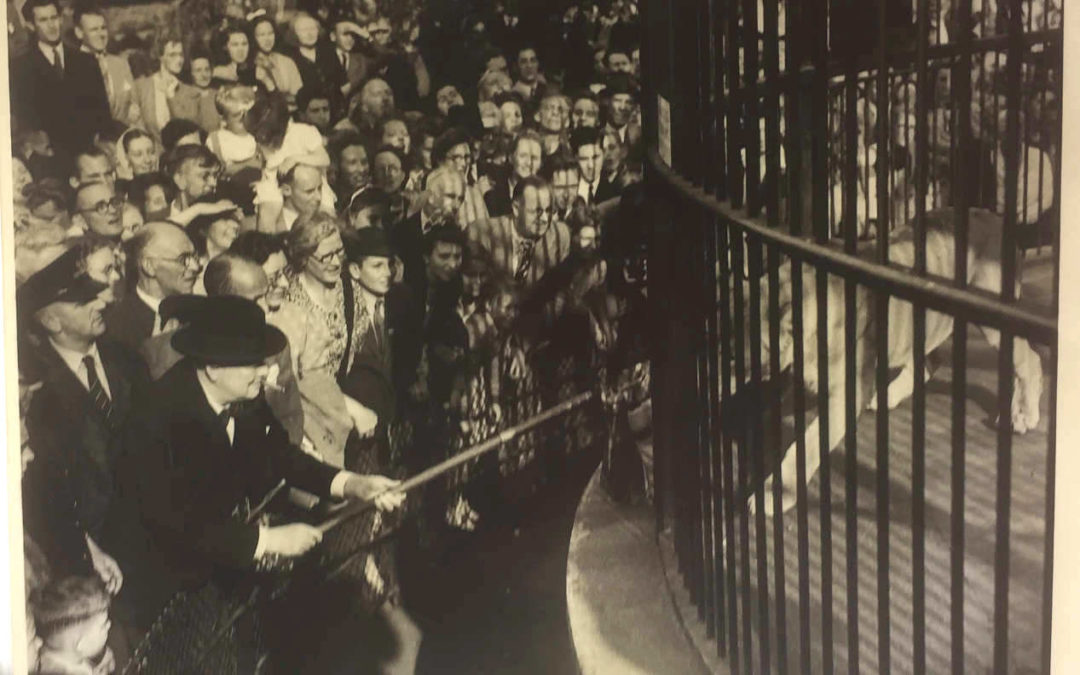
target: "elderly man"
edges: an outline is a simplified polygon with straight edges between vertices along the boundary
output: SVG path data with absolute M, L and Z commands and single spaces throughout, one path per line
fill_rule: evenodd
M 72 248 L 32 276 L 18 290 L 17 307 L 39 339 L 38 348 L 20 352 L 20 363 L 34 362 L 42 383 L 27 412 L 27 432 L 37 457 L 26 471 L 23 490 L 24 518 L 28 530 L 45 553 L 55 576 L 98 573 L 114 594 L 123 582 L 118 565 L 101 549 L 103 529 L 113 493 L 113 476 L 125 426 L 138 391 L 149 382 L 141 365 L 126 350 L 102 340 L 106 324 L 101 316 L 106 304 L 107 285 L 91 279 L 84 270 L 83 250 Z
M 96 134 L 108 127 L 111 120 L 108 100 L 101 72 L 94 58 L 64 45 L 61 39 L 61 21 L 60 6 L 56 0 L 27 0 L 22 9 L 23 17 L 34 33 L 34 42 L 26 54 L 12 63 L 11 72 L 12 81 L 11 94 L 12 113 L 21 125 L 40 128 L 46 132 L 56 152 L 66 158 L 74 157 L 75 153 L 91 144 Z
M 391 239 L 397 252 L 405 266 L 405 282 L 415 285 L 424 274 L 424 236 L 437 224 L 450 224 L 458 226 L 458 215 L 464 202 L 466 185 L 464 176 L 455 169 L 443 166 L 434 170 L 428 177 L 419 212 L 396 224 L 391 232 Z
M 551 156 L 560 150 L 568 147 L 567 133 L 570 119 L 570 105 L 568 97 L 554 89 L 550 89 L 542 95 L 535 117 L 542 139 L 542 153 L 544 157 Z
M 381 78 L 375 77 L 366 81 L 353 97 L 348 117 L 341 120 L 334 128 L 338 130 L 351 130 L 359 133 L 372 146 L 378 145 L 381 139 L 381 123 L 395 112 L 395 96 L 389 85 Z
M 75 193 L 75 210 L 74 227 L 81 227 L 85 231 L 119 243 L 124 229 L 122 218 L 124 201 L 121 197 L 117 196 L 113 187 L 107 183 L 87 183 L 80 186 Z
M 521 180 L 536 175 L 541 166 L 542 156 L 542 138 L 533 131 L 525 131 L 518 135 L 514 143 L 510 159 L 512 167 L 512 171 L 508 178 L 495 184 L 483 197 L 489 213 L 493 217 L 508 216 L 511 212 L 511 199 L 517 185 Z
M 551 189 L 540 177 L 531 176 L 520 181 L 515 188 L 511 215 L 474 223 L 467 231 L 470 247 L 484 252 L 495 269 L 513 279 L 523 288 L 532 285 L 548 270 L 566 258 L 570 251 L 570 233 L 567 225 L 561 222 L 554 222 Z
M 194 246 L 182 228 L 170 222 L 150 222 L 138 231 L 127 244 L 128 268 L 134 271 L 134 277 L 126 280 L 134 285 L 134 292 L 127 292 L 121 300 L 109 306 L 105 316 L 108 336 L 125 346 L 134 353 L 140 353 L 145 340 L 164 331 L 167 327 L 160 314 L 160 306 L 163 299 L 173 295 L 190 294 L 202 267 Z
M 296 164 L 278 178 L 283 198 L 283 206 L 275 232 L 288 232 L 299 217 L 309 218 L 319 210 L 321 204 L 323 175 L 319 169 L 303 164 Z
M 281 558 L 298 557 L 320 542 L 321 532 L 309 524 L 295 523 L 272 526 L 261 523 L 253 508 L 282 483 L 322 496 L 372 501 L 383 511 L 398 507 L 405 494 L 392 492 L 399 483 L 380 476 L 355 474 L 323 463 L 292 444 L 262 395 L 269 368 L 265 360 L 285 348 L 285 335 L 266 323 L 264 313 L 254 301 L 232 296 L 197 298 L 188 312 L 189 322 L 172 337 L 172 346 L 186 357 L 166 373 L 136 405 L 125 441 L 126 452 L 117 473 L 121 497 L 110 515 L 110 532 L 117 543 L 117 555 L 129 576 L 119 600 L 135 628 L 145 630 L 176 591 L 211 580 L 228 585 L 239 573 Z
M 133 74 L 127 60 L 119 56 L 107 53 L 109 38 L 109 30 L 103 10 L 93 6 L 79 6 L 75 13 L 75 34 L 80 42 L 82 51 L 94 57 L 101 71 L 112 118 L 128 126 L 137 126 L 141 120 L 141 112 L 135 98 Z

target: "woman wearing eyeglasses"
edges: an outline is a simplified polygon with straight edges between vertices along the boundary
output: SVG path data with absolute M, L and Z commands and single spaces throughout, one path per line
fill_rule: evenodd
M 359 349 L 359 334 L 353 318 L 359 315 L 358 293 L 352 282 L 343 280 L 344 248 L 336 219 L 330 215 L 319 213 L 310 218 L 298 220 L 286 237 L 286 254 L 290 267 L 288 287 L 280 308 L 271 319 L 287 336 L 302 398 L 305 436 L 324 461 L 343 467 L 345 443 L 352 429 L 364 437 L 373 431 L 377 420 L 373 412 L 343 393 L 338 383 L 338 378 L 348 372 Z

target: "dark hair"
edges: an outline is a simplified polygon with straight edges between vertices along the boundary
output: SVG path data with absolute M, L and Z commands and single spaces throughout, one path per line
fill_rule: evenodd
M 432 152 L 432 160 L 433 166 L 438 166 L 442 164 L 451 150 L 455 147 L 462 144 L 469 145 L 471 150 L 471 140 L 467 132 L 463 129 L 459 127 L 451 127 L 438 136 L 435 141 Z
M 165 162 L 165 174 L 171 179 L 188 161 L 196 161 L 202 167 L 219 165 L 220 161 L 205 145 L 188 145 L 176 146 L 168 155 Z
M 252 230 L 239 234 L 230 247 L 228 253 L 262 266 L 272 254 L 285 253 L 285 245 L 281 236 Z
M 173 118 L 161 129 L 161 139 L 164 152 L 169 152 L 175 149 L 180 139 L 193 133 L 198 133 L 200 138 L 200 143 L 205 143 L 206 137 L 206 132 L 196 123 L 186 119 L 178 118 Z
M 146 138 L 153 141 L 152 136 L 143 130 L 137 127 L 131 127 L 121 134 L 120 139 L 124 152 L 128 153 L 132 142 L 140 138 Z
M 203 280 L 207 296 L 238 295 L 238 290 L 234 283 L 233 270 L 241 263 L 246 262 L 252 264 L 256 263 L 232 252 L 230 248 L 230 250 L 217 256 L 208 262 L 205 269 Z
M 564 151 L 560 151 L 548 156 L 544 162 L 539 173 L 539 175 L 549 182 L 552 182 L 556 173 L 569 171 L 573 171 L 580 174 L 580 168 L 575 157 L 568 154 Z
M 461 247 L 463 251 L 466 247 L 467 243 L 464 233 L 457 225 L 443 223 L 435 225 L 425 234 L 423 242 L 424 246 L 423 250 L 425 255 L 430 255 L 433 251 L 437 243 L 444 243 L 453 244 Z
M 362 210 L 374 207 L 390 209 L 390 198 L 388 194 L 379 188 L 369 187 L 361 190 L 353 195 L 347 207 L 348 212 L 347 214 L 350 219 Z
M 199 215 L 192 219 L 185 229 L 197 252 L 200 256 L 204 256 L 208 254 L 207 244 L 207 240 L 210 227 L 215 223 L 222 220 L 237 220 L 236 214 L 231 210 L 226 210 L 215 213 Z
M 329 102 L 331 97 L 327 91 L 316 85 L 305 85 L 297 92 L 295 101 L 299 112 L 306 112 L 307 108 L 311 101 L 319 99 L 324 99 Z
M 163 189 L 167 202 L 171 202 L 174 196 L 174 190 L 171 180 L 157 172 L 134 176 L 128 187 L 128 200 L 136 206 L 146 216 L 146 207 L 147 195 L 151 187 L 159 186 Z
M 77 3 L 75 9 L 73 16 L 73 21 L 75 25 L 79 25 L 83 16 L 88 15 L 101 16 L 99 17 L 105 18 L 105 14 L 103 10 L 94 3 Z
M 33 26 L 33 10 L 37 8 L 52 5 L 56 7 L 59 14 L 60 10 L 60 6 L 58 0 L 27 0 L 27 1 L 22 8 L 21 13 L 27 24 Z
M 329 140 L 328 149 L 332 162 L 339 163 L 341 154 L 346 148 L 357 146 L 364 148 L 365 152 L 368 155 L 370 163 L 370 155 L 368 145 L 359 133 L 351 130 L 344 130 L 331 135 Z
M 523 197 L 525 190 L 530 187 L 537 190 L 549 188 L 548 183 L 542 178 L 538 176 L 531 176 L 520 180 L 516 185 L 512 196 L 512 200 L 516 202 Z
M 70 190 L 68 185 L 55 178 L 48 178 L 32 183 L 25 188 L 24 193 L 28 210 L 32 211 L 40 206 L 52 202 L 56 204 L 62 209 L 67 210 L 70 203 Z
M 228 52 L 228 42 L 231 35 L 239 33 L 243 35 L 248 42 L 249 47 L 247 58 L 242 66 L 246 68 L 249 65 L 254 62 L 254 50 L 252 46 L 253 39 L 248 26 L 232 21 L 228 21 L 217 33 L 214 37 L 214 51 L 217 58 L 221 64 L 227 65 L 231 63 L 231 58 Z
M 522 111 L 524 117 L 526 107 L 526 103 L 523 97 L 516 91 L 505 91 L 497 94 L 492 100 L 500 109 L 504 103 L 511 102 L 516 103 Z
M 570 146 L 575 155 L 581 147 L 588 145 L 595 145 L 600 146 L 602 141 L 599 128 L 589 127 L 581 127 L 572 131 L 570 135 Z
M 284 95 L 279 92 L 265 92 L 261 90 L 257 93 L 253 107 L 248 111 L 246 119 L 248 128 L 255 139 L 260 145 L 276 149 L 280 147 L 284 139 L 288 126 L 289 119 L 288 106 Z
M 72 166 L 71 176 L 77 176 L 79 172 L 79 160 L 84 157 L 103 158 L 108 159 L 107 153 L 96 145 L 89 145 L 76 153 L 72 159 Z
M 373 164 L 374 160 L 379 154 L 388 153 L 394 154 L 399 160 L 403 169 L 407 174 L 408 168 L 407 159 L 404 153 L 399 148 L 389 145 L 379 145 L 370 155 L 370 158 Z
M 274 36 L 274 47 L 279 47 L 279 36 L 277 26 L 268 14 L 261 14 L 252 19 L 248 24 L 249 38 L 251 48 L 253 52 L 258 49 L 255 37 L 255 32 L 258 26 L 262 23 L 269 23 L 272 29 Z

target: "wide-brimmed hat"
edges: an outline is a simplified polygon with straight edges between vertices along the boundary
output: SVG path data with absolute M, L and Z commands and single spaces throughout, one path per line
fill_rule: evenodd
M 186 313 L 190 321 L 172 336 L 171 345 L 180 353 L 206 364 L 222 366 L 256 365 L 279 353 L 285 348 L 287 341 L 283 333 L 275 327 L 267 324 L 263 310 L 253 301 L 236 296 L 215 296 L 184 301 Z
M 44 267 L 33 274 L 18 288 L 16 300 L 18 312 L 24 316 L 31 316 L 40 309 L 57 302 L 84 304 L 95 299 L 108 285 L 90 278 L 85 272 L 81 251 L 77 248 L 71 248 Z

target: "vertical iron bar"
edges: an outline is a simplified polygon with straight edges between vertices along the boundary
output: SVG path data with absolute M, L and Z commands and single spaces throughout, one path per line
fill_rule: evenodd
M 737 14 L 738 0 L 725 0 L 724 20 L 726 29 L 725 52 L 724 61 L 727 67 L 728 96 L 727 101 L 727 129 L 726 140 L 728 175 L 728 197 L 733 207 L 738 208 L 744 204 L 744 173 L 740 153 L 745 145 L 745 131 L 742 116 L 744 92 L 739 70 L 739 56 L 740 52 Z M 730 251 L 736 244 L 734 231 L 729 231 Z M 741 269 L 733 266 L 732 273 L 741 275 Z
M 715 556 L 713 536 L 714 529 L 712 455 L 711 403 L 710 398 L 712 387 L 710 383 L 713 378 L 710 366 L 709 352 L 712 348 L 708 338 L 708 313 L 715 313 L 715 305 L 703 302 L 700 306 L 701 315 L 695 317 L 700 337 L 693 346 L 697 349 L 698 372 L 699 434 L 701 484 L 700 505 L 702 516 L 700 531 L 702 543 L 702 577 L 703 597 L 699 607 L 699 615 L 705 624 L 708 637 L 714 637 L 716 628 L 714 617 L 715 603 Z M 695 232 L 699 250 L 696 257 L 700 269 L 697 296 L 706 299 L 711 296 L 707 286 L 712 273 L 708 265 L 709 256 L 708 247 L 709 214 L 702 210 L 693 221 L 698 225 Z
M 760 166 L 760 116 L 758 108 L 759 93 L 758 88 L 759 69 L 757 15 L 757 0 L 744 0 L 742 7 L 744 94 L 742 99 L 744 114 L 744 135 L 746 166 L 745 182 L 746 186 L 746 209 L 749 216 L 756 216 L 760 213 L 761 203 L 759 186 L 761 177 Z
M 722 438 L 723 490 L 725 535 L 723 539 L 726 556 L 726 587 L 728 642 L 725 655 L 731 664 L 733 673 L 739 672 L 738 611 L 738 601 L 736 579 L 736 545 L 735 512 L 737 507 L 736 496 L 742 492 L 735 488 L 735 476 L 732 463 L 734 449 L 730 433 L 724 433 Z M 722 377 L 721 383 L 722 405 L 728 401 L 733 394 L 731 390 L 732 362 L 739 357 L 732 354 L 732 345 L 737 341 L 741 326 L 732 329 L 731 292 L 729 285 L 732 273 L 728 263 L 728 254 L 730 243 L 728 224 L 721 221 L 718 234 L 719 244 L 718 256 L 720 268 L 719 274 Z
M 720 386 L 721 378 L 727 379 L 731 373 L 726 361 L 721 359 L 720 350 L 728 348 L 718 323 L 719 304 L 717 271 L 718 261 L 718 225 L 716 215 L 706 215 L 705 229 L 706 277 L 708 285 L 705 308 L 706 312 L 706 340 L 705 347 L 708 360 L 707 379 L 710 404 L 708 414 L 711 425 L 710 444 L 710 461 L 712 481 L 712 529 L 715 601 L 713 612 L 717 653 L 723 657 L 727 652 L 725 614 L 727 593 L 724 585 L 725 581 L 723 519 L 726 508 L 723 499 L 723 477 L 721 460 L 724 446 L 722 440 Z
M 760 238 L 753 236 L 748 238 L 749 266 L 750 270 L 749 323 L 751 381 L 754 385 L 752 400 L 754 441 L 751 447 L 755 510 L 755 551 L 757 560 L 760 672 L 766 673 L 771 671 L 770 645 L 771 641 L 769 601 L 768 562 L 768 547 L 765 508 L 764 421 L 762 407 L 765 398 L 761 395 L 762 374 L 761 351 L 761 295 L 760 282 L 763 272 L 763 256 Z
M 710 40 L 709 68 L 713 84 L 712 88 L 715 101 L 712 110 L 710 123 L 715 128 L 711 155 L 714 159 L 716 168 L 715 185 L 715 197 L 723 201 L 728 195 L 728 169 L 725 124 L 728 99 L 725 90 L 725 71 L 721 65 L 725 58 L 725 43 L 724 26 L 725 16 L 728 10 L 727 0 L 709 0 L 709 22 L 708 33 Z
M 750 571 L 749 535 L 749 515 L 747 505 L 752 477 L 747 464 L 753 449 L 745 437 L 739 442 L 738 465 L 740 544 L 740 561 L 742 577 L 742 623 L 745 672 L 753 672 L 752 627 L 752 605 Z M 746 233 L 729 229 L 730 237 L 729 247 L 732 257 L 732 277 L 734 281 L 736 330 L 735 335 L 735 355 L 737 386 L 742 389 L 747 381 L 747 365 L 745 361 L 748 331 L 748 309 L 744 300 L 742 273 L 744 267 L 742 242 Z

